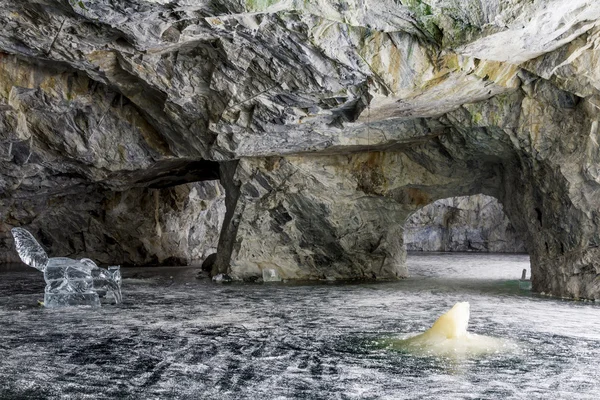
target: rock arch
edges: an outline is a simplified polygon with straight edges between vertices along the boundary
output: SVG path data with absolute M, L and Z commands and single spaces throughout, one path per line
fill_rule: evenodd
M 498 166 L 494 163 L 457 159 L 448 164 L 433 168 L 433 158 L 443 156 L 443 144 L 428 142 L 404 150 L 316 156 L 275 157 L 266 159 L 244 159 L 240 161 L 233 179 L 240 182 L 238 199 L 233 210 L 231 224 L 236 224 L 237 236 L 231 248 L 231 260 L 225 261 L 234 277 L 243 279 L 258 276 L 263 268 L 276 268 L 284 279 L 334 279 L 393 278 L 407 276 L 402 224 L 414 211 L 438 198 L 498 190 L 501 182 Z M 473 163 L 477 164 L 476 173 L 471 168 Z
M 594 298 L 599 294 L 598 266 L 598 181 L 593 176 L 600 155 L 595 144 L 597 134 L 597 109 L 587 100 L 566 103 L 542 104 L 541 98 L 569 98 L 569 94 L 542 80 L 536 80 L 523 91 L 495 97 L 487 101 L 467 105 L 446 115 L 443 121 L 448 124 L 437 136 L 429 140 L 398 145 L 392 150 L 343 154 L 303 155 L 262 159 L 242 159 L 234 176 L 240 185 L 240 196 L 232 218 L 238 225 L 238 235 L 231 252 L 230 271 L 242 277 L 254 274 L 265 266 L 294 270 L 290 278 L 328 278 L 328 272 L 319 269 L 319 264 L 332 266 L 332 275 L 350 278 L 402 276 L 406 274 L 400 233 L 388 221 L 402 221 L 417 208 L 439 198 L 480 193 L 491 195 L 501 200 L 509 217 L 524 238 L 531 255 L 534 290 L 565 297 Z M 503 118 L 502 107 L 518 111 L 518 117 Z M 355 215 L 365 216 L 364 220 L 351 224 Z M 361 226 L 368 227 L 362 236 Z

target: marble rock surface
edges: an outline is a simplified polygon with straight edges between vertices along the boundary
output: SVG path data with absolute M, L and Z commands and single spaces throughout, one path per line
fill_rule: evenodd
M 594 0 L 464 0 L 357 0 L 347 1 L 247 0 L 201 1 L 179 0 L 0 0 L 0 232 L 22 225 L 40 226 L 35 234 L 62 253 L 92 252 L 112 263 L 127 259 L 135 263 L 202 258 L 208 250 L 190 238 L 186 228 L 197 221 L 200 197 L 191 195 L 195 182 L 219 179 L 225 191 L 225 213 L 213 272 L 243 279 L 259 278 L 263 269 L 275 269 L 283 279 L 395 278 L 406 275 L 403 240 L 404 222 L 412 213 L 438 199 L 484 193 L 499 200 L 531 256 L 534 290 L 565 297 L 600 298 L 600 158 L 598 124 L 600 105 L 600 3 Z M 131 248 L 109 248 L 112 239 L 90 240 L 74 234 L 93 229 L 97 238 L 124 236 L 130 238 Z M 156 209 L 184 222 L 181 234 L 156 222 Z M 120 226 L 104 215 L 119 203 L 132 221 Z M 63 212 L 74 216 L 57 235 L 54 223 Z M 193 199 L 182 208 L 172 197 Z

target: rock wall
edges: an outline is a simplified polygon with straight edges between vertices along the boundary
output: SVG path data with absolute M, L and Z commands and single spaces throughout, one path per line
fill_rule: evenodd
M 242 280 L 259 276 L 261 268 L 278 268 L 282 276 L 301 279 L 394 278 L 406 275 L 402 227 L 409 214 L 438 199 L 482 193 L 498 198 L 531 255 L 534 290 L 570 297 L 600 298 L 600 158 L 598 125 L 600 106 L 600 3 L 593 0 L 538 0 L 534 1 L 484 0 L 273 1 L 87 0 L 2 1 L 0 6 L 0 153 L 0 199 L 12 215 L 10 224 L 28 224 L 46 209 L 53 215 L 79 209 L 64 199 L 78 197 L 101 208 L 124 196 L 133 208 L 151 216 L 157 208 L 170 212 L 169 197 L 148 195 L 128 197 L 128 191 L 172 190 L 179 185 L 220 178 L 226 193 L 226 210 L 214 272 L 228 272 Z M 119 253 L 141 262 L 189 257 L 172 244 L 165 247 L 133 245 L 144 254 L 134 257 L 129 249 Z M 133 243 L 163 243 L 154 224 L 130 235 Z M 69 252 L 76 247 L 62 236 L 52 244 Z M 86 222 L 90 208 L 78 212 Z M 37 234 L 52 237 L 42 226 Z M 111 223 L 100 217 L 99 226 Z
M 527 252 L 523 241 L 505 214 L 502 205 L 493 197 L 482 195 L 474 195 L 439 200 L 424 207 L 409 217 L 404 228 L 404 241 L 408 251 L 493 252 L 505 252 L 512 253 Z
M 23 226 L 32 232 L 50 254 L 79 258 L 88 257 L 104 264 L 137 265 L 182 265 L 199 264 L 210 254 L 216 252 L 219 235 L 225 212 L 224 190 L 216 180 L 180 185 L 163 189 L 152 189 L 140 188 L 117 192 L 112 191 L 81 193 L 75 195 L 54 197 L 46 201 L 42 199 L 32 199 L 9 203 L 0 201 L 0 252 L 3 262 L 15 262 L 19 260 L 13 245 L 10 229 L 14 226 Z
M 218 248 L 223 253 L 231 252 L 228 262 L 218 266 L 241 280 L 260 276 L 263 268 L 275 268 L 284 279 L 353 279 L 378 278 L 389 279 L 407 276 L 403 238 L 403 225 L 408 216 L 418 209 L 438 198 L 464 193 L 475 193 L 479 190 L 490 190 L 500 184 L 501 178 L 492 163 L 456 160 L 450 175 L 444 166 L 428 169 L 419 164 L 429 162 L 443 150 L 439 143 L 430 142 L 405 152 L 377 152 L 305 157 L 277 157 L 265 159 L 242 159 L 237 167 L 234 179 L 241 183 L 240 193 L 234 207 L 230 207 L 232 231 L 237 231 L 235 242 L 230 249 Z M 469 171 L 470 166 L 477 166 L 473 174 Z

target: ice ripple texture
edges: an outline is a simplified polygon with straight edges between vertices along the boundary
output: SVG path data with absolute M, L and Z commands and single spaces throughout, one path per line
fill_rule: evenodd
M 123 270 L 128 295 L 120 305 L 89 310 L 73 308 L 68 311 L 35 307 L 42 285 L 32 277 L 34 269 L 5 268 L 0 275 L 0 398 L 78 398 L 273 399 L 522 399 L 549 398 L 596 399 L 600 384 L 597 361 L 600 357 L 600 308 L 594 304 L 567 302 L 531 296 L 518 288 L 518 277 L 527 260 L 524 256 L 440 255 L 408 259 L 415 278 L 395 283 L 296 285 L 274 283 L 261 285 L 221 285 L 192 279 L 196 271 L 187 268 Z M 439 315 L 459 300 L 471 302 L 470 332 L 514 339 L 525 345 L 520 353 L 473 358 L 414 357 L 373 346 L 379 338 L 399 336 L 426 330 Z

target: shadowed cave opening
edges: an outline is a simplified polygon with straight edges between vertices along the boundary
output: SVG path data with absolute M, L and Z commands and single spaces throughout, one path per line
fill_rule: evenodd
M 20 262 L 14 246 L 10 228 L 19 226 L 29 230 L 43 246 L 48 254 L 54 257 L 91 258 L 100 264 L 130 266 L 175 266 L 200 265 L 211 254 L 215 253 L 225 212 L 225 190 L 220 184 L 217 163 L 193 162 L 167 170 L 158 169 L 151 175 L 135 177 L 137 183 L 127 190 L 115 190 L 94 186 L 73 194 L 60 194 L 46 197 L 19 199 L 5 208 L 0 220 L 0 247 L 3 251 L 1 262 L 6 263 Z

